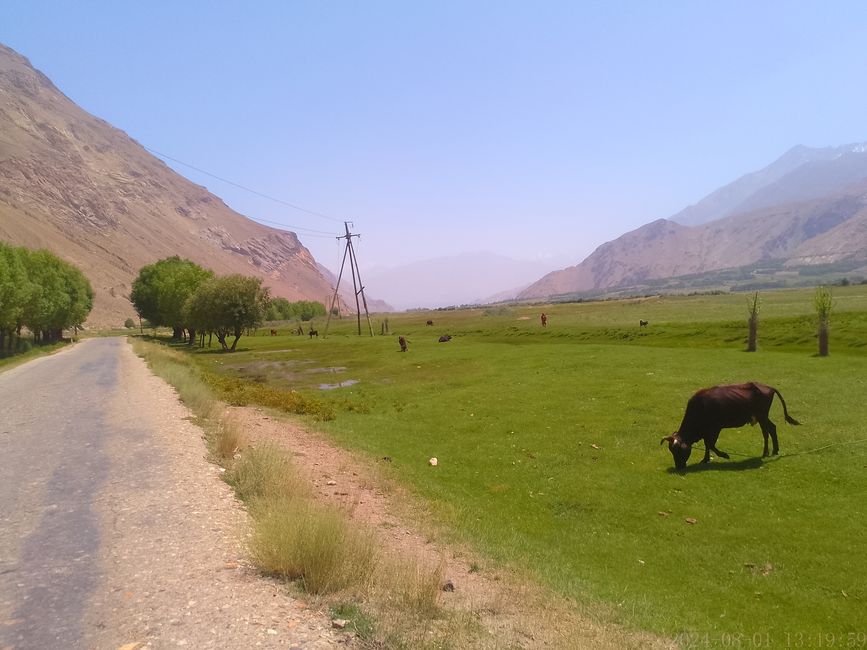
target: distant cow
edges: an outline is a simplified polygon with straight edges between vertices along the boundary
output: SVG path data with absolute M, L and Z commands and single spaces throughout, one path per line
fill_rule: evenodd
M 433 325 L 433 321 L 431 320 L 427 320 L 426 323 L 427 326 L 431 326 Z
M 447 342 L 451 340 L 453 338 L 449 335 L 443 335 L 439 337 L 438 342 Z
M 542 312 L 540 318 L 542 327 L 546 327 L 547 325 L 548 318 L 546 314 Z
M 795 425 L 801 424 L 789 415 L 782 395 L 776 388 L 753 382 L 741 384 L 718 386 L 699 390 L 689 399 L 684 416 L 677 432 L 661 439 L 660 444 L 667 441 L 677 469 L 684 469 L 692 449 L 692 445 L 700 440 L 704 440 L 705 454 L 702 463 L 709 463 L 711 450 L 720 457 L 728 459 L 729 455 L 717 449 L 716 444 L 721 429 L 740 427 L 748 423 L 752 424 L 759 423 L 764 437 L 763 458 L 768 456 L 768 436 L 772 439 L 774 456 L 778 454 L 779 448 L 775 424 L 768 418 L 774 395 L 779 396 L 786 422 Z
M 270 331 L 270 335 L 272 336 L 276 336 L 277 334 L 277 330 L 275 329 L 271 329 Z
M 639 326 L 641 327 L 645 327 L 648 325 L 648 321 L 646 320 L 639 320 Z
M 318 338 L 318 330 L 310 329 L 309 333 L 309 337 L 312 339 L 314 336 Z
M 406 352 L 407 350 L 407 342 L 404 336 L 399 336 L 399 337 L 398 341 L 400 346 L 401 352 Z

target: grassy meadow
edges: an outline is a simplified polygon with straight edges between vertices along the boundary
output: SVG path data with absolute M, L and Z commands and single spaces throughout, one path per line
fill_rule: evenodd
M 583 603 L 600 618 L 678 638 L 684 646 L 767 647 L 839 647 L 843 638 L 867 647 L 867 557 L 864 553 L 867 458 L 867 286 L 835 287 L 829 358 L 817 358 L 812 289 L 761 293 L 759 352 L 745 353 L 747 308 L 744 294 L 656 297 L 618 301 L 379 315 L 372 318 L 376 336 L 357 336 L 355 319 L 332 320 L 328 338 L 323 338 L 325 319 L 315 323 L 321 338 L 294 337 L 291 325 L 242 338 L 234 355 L 206 349 L 193 355 L 203 370 L 273 388 L 294 390 L 326 405 L 334 417 L 309 420 L 340 444 L 378 459 L 389 456 L 388 472 L 429 504 L 441 523 L 496 561 L 527 569 L 552 588 Z M 777 386 L 800 427 L 786 425 L 777 399 L 770 414 L 778 426 L 781 456 L 761 460 L 762 436 L 758 427 L 723 431 L 718 446 L 733 457 L 699 467 L 702 450 L 694 450 L 687 473 L 675 473 L 670 453 L 658 441 L 678 427 L 688 397 L 700 387 L 753 380 Z M 400 353 L 396 335 L 406 336 L 410 351 Z M 538 322 L 542 310 L 550 316 L 546 330 Z M 391 335 L 379 335 L 386 316 Z M 441 333 L 454 336 L 449 343 L 436 342 Z

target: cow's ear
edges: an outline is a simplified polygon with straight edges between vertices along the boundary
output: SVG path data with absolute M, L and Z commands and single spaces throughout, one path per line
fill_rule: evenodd
M 665 437 L 661 438 L 660 445 L 667 441 L 671 443 L 672 442 L 674 442 L 674 437 L 675 436 L 672 435 Z

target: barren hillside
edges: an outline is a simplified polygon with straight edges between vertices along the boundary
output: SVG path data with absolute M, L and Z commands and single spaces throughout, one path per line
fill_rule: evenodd
M 81 268 L 91 281 L 96 293 L 94 309 L 88 322 L 93 325 L 118 325 L 135 314 L 127 299 L 131 283 L 141 266 L 170 255 L 180 255 L 220 273 L 240 273 L 261 276 L 274 294 L 289 299 L 319 300 L 327 305 L 333 289 L 317 268 L 316 262 L 295 234 L 260 225 L 228 208 L 217 196 L 183 178 L 121 131 L 77 107 L 23 57 L 0 44 L 0 239 L 17 245 L 48 249 Z

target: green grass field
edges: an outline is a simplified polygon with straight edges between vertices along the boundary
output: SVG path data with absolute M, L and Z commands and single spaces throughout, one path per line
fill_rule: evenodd
M 782 647 L 841 647 L 842 638 L 867 647 L 867 557 L 864 552 L 867 460 L 867 286 L 836 288 L 829 358 L 817 358 L 811 289 L 763 293 L 758 353 L 746 353 L 746 295 L 733 294 L 388 315 L 391 336 L 379 336 L 381 316 L 372 318 L 377 337 L 355 336 L 355 320 L 332 321 L 327 340 L 285 335 L 244 337 L 236 355 L 205 351 L 194 356 L 204 369 L 280 388 L 291 388 L 332 404 L 336 418 L 314 423 L 342 445 L 379 458 L 389 455 L 394 476 L 427 502 L 454 534 L 499 561 L 527 568 L 555 590 L 588 604 L 605 619 L 679 638 L 684 646 Z M 761 461 L 762 437 L 758 427 L 723 431 L 718 446 L 733 457 L 698 467 L 702 451 L 694 451 L 687 473 L 673 473 L 671 455 L 658 441 L 677 428 L 689 395 L 703 386 L 754 380 L 779 387 L 800 427 L 786 425 L 776 399 L 770 416 L 778 425 L 781 456 Z M 396 335 L 408 338 L 409 352 L 400 353 Z M 319 386 L 357 380 L 355 384 L 324 390 Z M 541 310 L 550 315 L 547 330 L 538 323 Z M 446 344 L 436 340 L 446 332 L 455 338 Z M 432 455 L 440 461 L 435 469 L 426 463 Z M 638 328 L 639 318 L 650 320 L 648 328 Z

